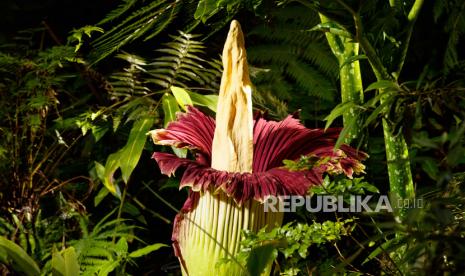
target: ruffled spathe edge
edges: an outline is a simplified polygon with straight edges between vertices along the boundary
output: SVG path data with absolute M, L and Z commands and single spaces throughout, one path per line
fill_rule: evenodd
M 193 160 L 178 157 L 172 154 L 166 153 L 154 153 L 153 157 L 157 162 L 163 174 L 169 175 L 173 175 L 175 171 L 182 168 L 184 171 L 180 184 L 180 189 L 184 187 L 190 187 L 193 192 L 205 192 L 211 189 L 215 192 L 222 191 L 234 199 L 237 204 L 240 204 L 246 200 L 252 199 L 263 202 L 267 196 L 274 195 L 302 195 L 306 193 L 311 185 L 320 185 L 325 168 L 324 166 L 314 168 L 308 171 L 290 171 L 283 167 L 277 167 L 265 172 L 251 173 L 239 173 L 220 171 L 201 164 Z
M 328 158 L 325 162 L 308 170 L 298 171 L 291 171 L 284 167 L 279 167 L 273 168 L 265 172 L 251 173 L 242 173 L 228 172 L 216 170 L 205 165 L 190 159 L 180 158 L 175 155 L 167 153 L 154 153 L 153 157 L 158 163 L 162 173 L 171 177 L 179 169 L 185 169 L 180 182 L 180 189 L 186 187 L 190 187 L 193 192 L 205 192 L 211 189 L 215 192 L 222 191 L 235 200 L 238 205 L 246 200 L 253 199 L 263 203 L 267 196 L 292 195 L 305 195 L 311 186 L 323 183 L 323 175 L 325 172 L 331 174 L 345 174 L 352 179 L 353 172 L 358 173 L 363 172 L 364 166 L 357 160 L 348 156 L 343 151 L 331 152 L 332 148 L 328 148 L 329 151 L 319 154 L 318 157 L 322 159 Z
M 268 121 L 262 118 L 257 118 L 254 122 L 254 139 L 253 172 L 255 173 L 268 171 L 273 168 L 280 167 L 285 159 L 294 160 L 304 155 L 314 154 L 315 155 L 332 155 L 334 144 L 340 132 L 339 128 L 330 128 L 325 131 L 321 129 L 308 129 L 292 116 L 288 116 L 283 121 Z M 163 145 L 167 145 L 194 150 L 196 154 L 197 161 L 202 161 L 201 163 L 208 166 L 211 160 L 211 151 L 215 125 L 214 119 L 205 115 L 197 109 L 193 107 L 188 107 L 187 113 L 179 113 L 176 121 L 169 124 L 166 129 L 153 130 L 150 133 L 155 144 Z M 367 155 L 352 148 L 344 144 L 341 149 L 345 157 L 352 159 L 342 163 L 355 165 L 357 161 L 365 159 Z

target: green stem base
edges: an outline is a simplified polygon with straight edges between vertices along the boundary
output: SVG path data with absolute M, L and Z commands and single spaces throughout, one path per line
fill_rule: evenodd
M 189 213 L 185 214 L 179 233 L 179 243 L 181 250 L 181 254 L 186 266 L 187 271 L 183 270 L 183 275 L 197 276 L 236 275 L 248 275 L 247 270 L 236 261 L 235 257 L 239 250 L 241 238 L 241 231 L 247 229 L 256 232 L 267 225 L 271 231 L 273 227 L 282 225 L 283 213 L 267 212 L 265 214 L 262 204 L 254 200 L 249 200 L 245 202 L 240 206 L 237 204 L 223 192 L 213 194 L 209 191 L 200 196 L 199 201 L 195 209 Z M 231 259 L 227 262 L 217 262 L 225 259 Z

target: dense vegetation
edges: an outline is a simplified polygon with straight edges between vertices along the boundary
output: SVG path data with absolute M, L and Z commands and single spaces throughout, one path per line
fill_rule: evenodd
M 175 152 L 179 156 L 189 155 L 185 150 L 152 145 L 147 138 L 148 130 L 165 127 L 190 103 L 210 115 L 215 115 L 221 72 L 220 54 L 229 23 L 234 18 L 241 22 L 246 38 L 255 109 L 273 119 L 281 119 L 294 112 L 309 128 L 344 127 L 336 146 L 346 143 L 369 154 L 363 178 L 325 177 L 323 185 L 311 190 L 310 194 L 357 195 L 390 195 L 394 213 L 309 213 L 303 209 L 285 215 L 285 224 L 268 232 L 244 232 L 241 253 L 233 260 L 242 264 L 251 275 L 258 275 L 270 259 L 274 262 L 273 275 L 341 274 L 452 275 L 465 273 L 465 58 L 464 54 L 465 2 L 458 0 L 424 1 L 356 1 L 348 0 L 320 1 L 158 0 L 154 1 L 122 0 L 112 7 L 96 1 L 6 1 L 1 2 L 0 66 L 0 270 L 2 274 L 115 275 L 180 275 L 180 267 L 170 245 L 173 219 L 187 196 L 186 190 L 178 191 L 180 176 L 170 179 L 161 174 L 151 155 L 155 151 Z M 312 160 L 304 158 L 282 164 L 297 170 L 313 165 Z M 395 202 L 423 202 L 419 209 L 399 206 Z

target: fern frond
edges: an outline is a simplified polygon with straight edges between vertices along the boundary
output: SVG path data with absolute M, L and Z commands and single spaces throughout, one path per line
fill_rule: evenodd
M 118 18 L 124 14 L 132 8 L 138 1 L 139 0 L 121 0 L 124 2 L 121 4 L 115 9 L 105 16 L 106 17 L 97 24 L 100 25 L 101 25 L 114 20 Z
M 309 14 L 309 10 L 297 6 L 289 5 L 272 12 L 268 22 L 252 29 L 250 33 L 251 41 L 260 41 L 256 45 L 248 45 L 248 57 L 251 64 L 260 68 L 269 69 L 254 77 L 254 82 L 259 90 L 289 101 L 290 108 L 307 109 L 317 108 L 321 114 L 321 111 L 318 106 L 304 106 L 302 99 L 297 99 L 295 94 L 302 94 L 310 97 L 312 103 L 334 101 L 336 89 L 336 80 L 339 72 L 339 68 L 336 60 L 329 49 L 322 33 L 308 31 L 318 23 L 318 15 Z M 310 117 L 301 117 L 306 120 Z
M 318 71 L 324 73 L 328 79 L 333 79 L 337 71 L 338 73 L 339 67 L 336 61 L 333 56 L 328 50 L 326 45 L 319 41 L 313 41 L 313 42 L 306 44 L 306 48 L 302 51 L 298 53 L 307 61 L 317 67 Z
M 176 15 L 180 8 L 181 1 L 179 0 L 171 1 L 165 0 L 151 1 L 145 6 L 135 11 L 119 24 L 114 27 L 95 40 L 91 45 L 95 48 L 91 59 L 95 63 L 101 60 L 119 49 L 124 45 L 137 39 L 145 35 L 150 31 L 150 35 L 146 36 L 145 40 L 149 39 L 161 32 L 169 25 Z M 125 6 L 118 9 L 110 18 L 114 19 L 113 17 L 119 14 L 121 15 L 124 9 L 129 7 Z M 132 2 L 127 2 L 128 6 Z
M 190 84 L 196 84 L 206 88 L 216 88 L 216 81 L 219 75 L 218 70 L 212 68 L 212 64 L 200 56 L 204 53 L 204 47 L 202 43 L 194 39 L 199 36 L 180 32 L 179 36 L 171 36 L 174 41 L 164 44 L 166 48 L 158 49 L 157 52 L 164 54 L 156 59 L 148 65 L 148 73 L 150 77 L 146 80 L 150 83 L 153 83 L 162 87 L 167 88 L 173 85 L 177 86 L 186 87 Z
M 92 232 L 85 228 L 86 235 L 81 239 L 69 241 L 69 244 L 74 247 L 79 257 L 79 262 L 83 275 L 95 275 L 99 273 L 104 266 L 116 261 L 118 253 L 114 241 L 115 238 L 120 238 L 128 240 L 137 239 L 132 233 L 137 226 L 125 224 L 128 220 L 122 219 L 116 219 L 110 220 L 110 218 L 115 212 L 110 212 L 93 227 Z M 83 220 L 81 227 L 86 228 L 88 227 L 87 223 Z
M 110 77 L 110 81 L 112 88 L 110 92 L 113 97 L 129 97 L 137 95 L 145 95 L 149 93 L 150 89 L 145 85 L 141 79 L 141 75 L 146 71 L 145 69 L 146 63 L 144 59 L 138 56 L 132 54 L 124 53 L 120 53 L 116 57 L 124 60 L 129 63 L 128 67 L 124 68 L 122 72 L 116 72 Z
M 302 89 L 308 93 L 308 95 L 312 95 L 323 99 L 330 100 L 334 99 L 335 94 L 336 90 L 332 88 L 335 86 L 329 81 L 319 72 L 312 67 L 298 60 L 294 59 L 295 60 L 290 60 L 286 71 L 290 76 L 293 79 L 302 87 Z
M 285 118 L 288 114 L 287 105 L 282 101 L 272 94 L 268 92 L 255 90 L 253 94 L 252 93 L 254 106 L 258 108 L 267 112 L 269 116 L 276 120 L 281 120 Z

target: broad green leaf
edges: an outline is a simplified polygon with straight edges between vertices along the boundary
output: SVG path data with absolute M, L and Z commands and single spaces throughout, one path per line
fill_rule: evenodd
M 97 175 L 98 178 L 103 182 L 105 174 L 105 167 L 100 163 L 96 161 L 94 161 L 95 171 Z
M 270 244 L 266 244 L 261 246 L 254 248 L 252 250 L 247 261 L 247 269 L 250 275 L 260 275 L 264 272 L 267 267 L 277 256 L 277 251 L 274 245 Z
M 55 248 L 52 256 L 52 263 L 53 275 L 62 276 L 76 276 L 80 275 L 80 269 L 76 252 L 73 246 L 65 249 L 62 253 L 58 252 Z
M 114 182 L 114 174 L 119 167 L 120 165 L 120 161 L 122 150 L 120 150 L 116 152 L 109 155 L 106 161 L 105 168 L 104 180 L 103 183 L 108 190 L 113 194 L 119 197 L 119 190 L 117 186 Z
M 103 179 L 103 183 L 110 192 L 120 198 L 120 192 L 118 187 L 114 182 L 114 174 L 119 167 L 121 169 L 123 181 L 127 183 L 130 176 L 138 163 L 147 138 L 146 134 L 152 125 L 153 125 L 154 119 L 150 117 L 145 117 L 135 122 L 130 132 L 128 140 L 125 146 L 118 151 L 108 156 L 105 166 L 105 171 Z M 96 167 L 96 169 L 102 169 Z
M 355 108 L 359 106 L 354 102 L 352 101 L 348 101 L 340 104 L 335 107 L 328 116 L 323 119 L 326 121 L 325 130 L 330 127 L 330 126 L 334 120 L 338 117 L 343 115 L 346 112 L 352 108 Z
M 395 83 L 391 81 L 385 80 L 380 80 L 369 85 L 365 90 L 365 92 L 367 91 L 379 89 L 384 89 L 388 88 L 399 89 L 399 86 Z
M 162 105 L 164 113 L 164 127 L 166 128 L 169 122 L 175 121 L 176 117 L 176 113 L 180 111 L 178 104 L 176 100 L 173 95 L 168 94 L 164 94 L 162 98 Z
M 134 251 L 129 254 L 129 257 L 132 258 L 136 258 L 147 255 L 152 252 L 157 250 L 163 247 L 168 247 L 167 245 L 159 243 L 156 243 Z
M 188 92 L 184 89 L 179 87 L 173 86 L 170 87 L 170 88 L 176 100 L 183 110 L 187 110 L 187 106 L 192 106 L 193 104 Z
M 8 264 L 8 255 L 6 251 L 0 247 L 0 263 Z
M 40 270 L 36 262 L 19 246 L 13 242 L 8 240 L 0 235 L 0 252 L 1 250 L 4 257 L 6 255 L 8 259 L 10 259 L 12 263 L 11 264 L 15 271 L 22 272 L 27 275 L 40 275 Z
M 122 173 L 122 178 L 127 185 L 130 176 L 137 165 L 141 156 L 147 137 L 147 133 L 150 129 L 154 123 L 154 119 L 150 117 L 145 117 L 135 122 L 130 132 L 127 144 L 123 147 L 120 157 L 120 166 Z
M 218 95 L 213 94 L 209 95 L 203 95 L 196 93 L 188 91 L 190 97 L 194 105 L 199 106 L 204 106 L 215 112 L 216 112 L 218 100 Z

